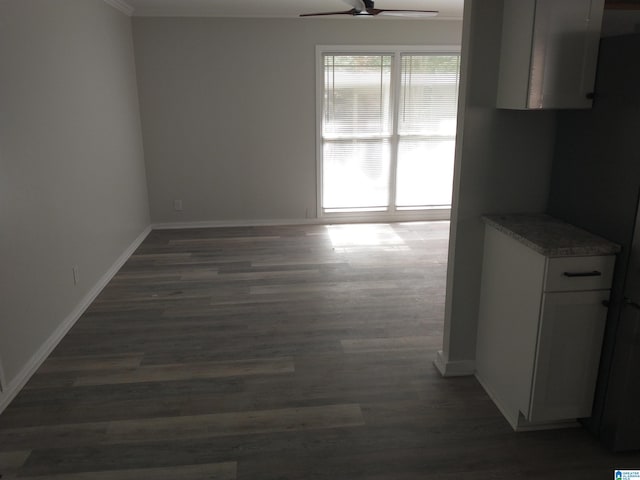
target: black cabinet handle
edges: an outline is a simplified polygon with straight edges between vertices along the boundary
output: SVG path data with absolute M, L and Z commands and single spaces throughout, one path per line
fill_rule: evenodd
M 596 270 L 589 272 L 563 272 L 563 275 L 567 277 L 573 278 L 574 277 L 591 277 L 600 276 L 603 274 L 599 271 L 594 271 Z

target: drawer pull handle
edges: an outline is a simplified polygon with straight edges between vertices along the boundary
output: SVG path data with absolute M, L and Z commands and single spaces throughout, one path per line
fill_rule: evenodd
M 563 272 L 563 275 L 567 277 L 573 278 L 574 277 L 591 277 L 600 276 L 603 274 L 599 271 L 593 270 L 595 271 L 587 272 Z

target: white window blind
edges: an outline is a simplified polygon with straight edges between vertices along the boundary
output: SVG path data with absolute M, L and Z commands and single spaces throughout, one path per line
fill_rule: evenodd
M 458 85 L 459 55 L 420 55 L 401 55 L 401 83 L 398 119 L 398 138 L 396 205 L 398 209 L 408 209 L 425 206 L 449 206 L 451 202 L 453 178 L 453 167 L 455 143 Z
M 392 133 L 391 91 L 391 55 L 324 55 L 324 87 L 322 131 L 323 139 L 323 206 L 327 211 L 354 210 L 362 209 L 369 210 L 387 209 L 389 193 L 390 141 Z

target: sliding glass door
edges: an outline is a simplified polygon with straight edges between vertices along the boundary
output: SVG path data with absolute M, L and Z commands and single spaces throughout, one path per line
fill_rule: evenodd
M 321 215 L 347 213 L 379 212 L 388 214 L 429 209 L 449 209 L 451 198 L 457 103 L 459 59 L 459 52 L 394 51 L 383 51 L 340 52 L 319 50 L 320 69 L 322 78 L 319 82 L 320 138 L 319 166 Z

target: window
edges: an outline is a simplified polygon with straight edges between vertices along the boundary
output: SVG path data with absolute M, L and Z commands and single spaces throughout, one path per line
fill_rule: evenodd
M 343 213 L 380 212 L 390 214 L 429 209 L 449 211 L 451 200 L 459 70 L 459 54 L 457 49 L 446 48 L 435 51 L 375 48 L 368 49 L 319 47 L 319 137 L 319 184 L 321 215 Z

